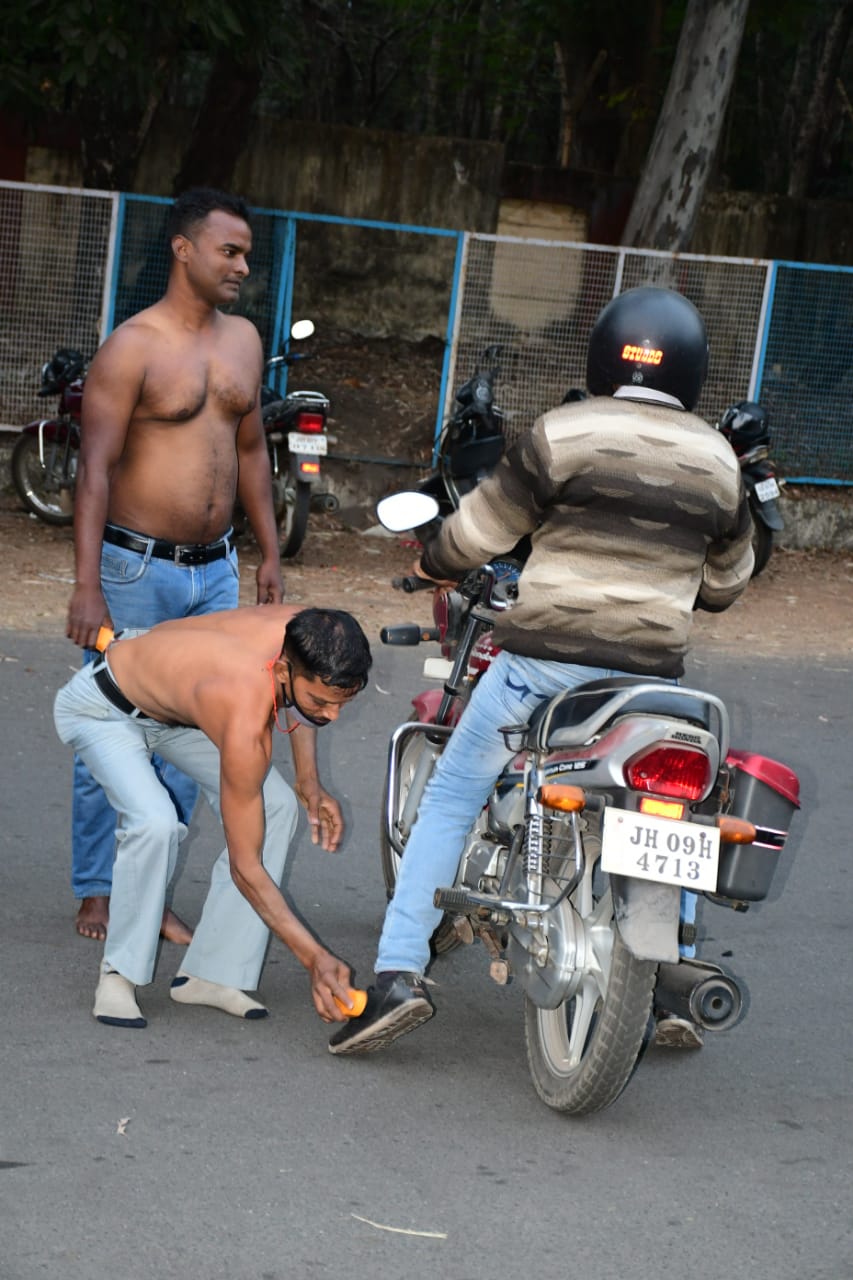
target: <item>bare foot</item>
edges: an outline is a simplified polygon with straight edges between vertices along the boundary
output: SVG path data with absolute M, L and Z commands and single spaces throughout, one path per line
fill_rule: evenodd
M 102 942 L 106 940 L 109 917 L 109 898 L 105 894 L 81 899 L 76 919 L 76 929 L 80 936 Z M 179 945 L 187 945 L 192 941 L 193 932 L 171 909 L 165 908 L 160 931 L 163 938 Z
M 83 898 L 80 902 L 75 922 L 77 931 L 80 936 L 103 942 L 106 938 L 109 915 L 109 897 L 104 895 Z
M 163 938 L 179 945 L 188 945 L 192 940 L 193 932 L 171 909 L 165 908 L 163 915 L 160 933 Z

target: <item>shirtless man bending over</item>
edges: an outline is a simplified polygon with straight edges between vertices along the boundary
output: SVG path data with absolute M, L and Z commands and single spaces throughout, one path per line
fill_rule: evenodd
M 342 1020 L 334 996 L 348 1005 L 349 967 L 327 951 L 289 908 L 279 888 L 298 812 L 293 791 L 271 765 L 273 727 L 290 733 L 298 796 L 308 812 L 313 841 L 336 850 L 344 829 L 339 806 L 318 781 L 315 747 L 316 727 L 330 723 L 366 683 L 371 657 L 367 640 L 355 619 L 343 611 L 271 605 L 165 622 L 140 635 L 118 638 L 97 661 L 83 666 L 57 694 L 54 713 L 58 735 L 85 760 L 118 815 L 118 840 L 113 876 L 110 924 L 92 1013 L 101 1023 L 126 1027 L 146 1026 L 134 989 L 152 980 L 165 895 L 185 829 L 151 762 L 152 751 L 183 770 L 198 784 L 223 823 L 227 847 L 215 864 L 202 916 L 170 992 L 177 1003 L 210 1005 L 246 1019 L 266 1016 L 267 1008 L 244 993 L 257 988 L 270 930 L 308 970 L 315 1010 L 325 1022 Z
M 82 441 L 77 476 L 74 526 L 76 578 L 68 612 L 67 635 L 93 659 L 97 632 L 103 623 L 118 630 L 147 628 L 164 620 L 237 607 L 239 582 L 236 555 L 231 542 L 231 516 L 236 494 L 248 516 L 262 557 L 256 576 L 258 604 L 280 603 L 283 594 L 277 530 L 273 511 L 270 470 L 260 415 L 262 350 L 258 332 L 246 318 L 223 314 L 218 308 L 234 302 L 247 275 L 252 238 L 247 207 L 240 198 L 209 189 L 195 189 L 182 195 L 171 208 L 168 229 L 172 260 L 167 292 L 159 302 L 122 323 L 98 350 L 87 376 L 82 409 Z M 103 941 L 107 931 L 115 841 L 115 816 L 90 773 L 78 758 L 75 762 L 72 829 L 72 888 L 80 903 L 76 923 L 79 934 Z M 183 823 L 189 823 L 198 788 L 170 765 L 162 773 Z M 191 930 L 166 909 L 162 932 L 173 941 L 189 943 Z

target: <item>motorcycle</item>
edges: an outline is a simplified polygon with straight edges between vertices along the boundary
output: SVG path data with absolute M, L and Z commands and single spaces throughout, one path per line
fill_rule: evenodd
M 338 509 L 338 500 L 332 493 L 316 493 L 321 473 L 320 458 L 328 453 L 327 421 L 330 405 L 328 398 L 320 392 L 308 390 L 293 391 L 282 396 L 274 382 L 279 371 L 311 357 L 310 353 L 290 351 L 286 342 L 279 353 L 266 362 L 261 397 L 262 420 L 271 464 L 274 509 L 281 536 L 281 554 L 284 559 L 296 555 L 304 542 L 311 506 L 318 506 L 327 512 Z M 302 341 L 314 333 L 313 321 L 296 321 L 291 330 L 291 339 Z
M 756 576 L 766 567 L 772 551 L 774 534 L 785 529 L 778 505 L 781 489 L 775 466 L 770 457 L 769 415 L 761 405 L 748 401 L 742 401 L 727 408 L 716 425 L 732 446 L 737 457 L 743 477 L 754 527 L 753 546 L 755 561 L 752 576 Z
M 55 416 L 36 420 L 23 427 L 12 451 L 10 463 L 12 480 L 20 499 L 31 512 L 49 524 L 66 526 L 72 522 L 74 494 L 80 442 L 80 420 L 86 360 L 78 350 L 60 347 L 42 367 L 38 397 L 59 396 L 58 412 Z
M 492 345 L 482 353 L 473 375 L 456 390 L 452 410 L 439 438 L 436 469 L 419 487 L 420 491 L 436 498 L 443 516 L 449 514 L 458 507 L 461 496 L 472 489 L 495 468 L 505 449 L 504 414 L 495 403 L 495 383 L 500 371 L 497 362 L 502 351 L 501 345 Z
M 737 979 L 712 962 L 681 957 L 680 950 L 695 942 L 695 926 L 679 923 L 682 889 L 741 912 L 767 896 L 799 799 L 799 779 L 786 765 L 730 746 L 728 713 L 722 700 L 711 693 L 639 676 L 595 680 L 543 702 L 525 723 L 501 730 L 512 757 L 465 842 L 454 884 L 436 888 L 434 903 L 444 914 L 431 942 L 437 956 L 479 939 L 488 956 L 490 976 L 500 985 L 516 979 L 524 989 L 524 1023 L 528 1065 L 535 1092 L 551 1109 L 573 1115 L 591 1114 L 612 1104 L 624 1090 L 653 1035 L 656 1010 L 683 1017 L 711 1032 L 729 1029 L 743 1017 L 745 995 Z M 480 676 L 497 654 L 490 635 L 496 615 L 513 605 L 520 567 L 508 559 L 481 565 L 452 590 L 435 590 L 432 629 L 410 624 L 382 629 L 385 644 L 414 644 L 438 638 L 444 656 L 426 662 L 425 674 L 443 680 L 443 690 L 424 690 L 413 699 L 414 718 L 399 725 L 390 738 L 380 851 L 386 892 L 391 897 L 424 787 Z M 406 494 L 383 500 L 376 511 L 385 528 L 398 533 L 436 516 L 436 505 L 413 513 Z M 405 591 L 433 586 L 415 577 L 394 583 Z

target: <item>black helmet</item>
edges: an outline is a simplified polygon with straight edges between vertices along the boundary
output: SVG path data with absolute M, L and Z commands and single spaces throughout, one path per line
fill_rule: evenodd
M 653 287 L 642 287 L 627 291 L 613 299 L 600 314 L 591 333 L 588 346 L 587 383 L 593 395 L 611 395 L 618 386 L 642 386 L 674 396 L 689 410 L 696 404 L 707 373 L 708 361 L 708 341 L 704 323 L 698 311 L 688 299 L 675 291 Z
M 59 348 L 51 359 L 42 366 L 41 375 L 42 382 L 38 394 L 42 396 L 57 394 L 83 373 L 85 361 L 83 355 L 75 349 Z
M 769 428 L 769 416 L 767 410 L 757 403 L 748 401 L 742 401 L 728 408 L 723 414 L 719 423 L 719 430 L 730 441 L 738 455 L 761 444 L 770 445 Z

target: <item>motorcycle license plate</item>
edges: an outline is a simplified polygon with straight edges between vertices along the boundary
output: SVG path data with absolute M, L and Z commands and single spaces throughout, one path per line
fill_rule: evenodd
M 713 892 L 717 887 L 720 835 L 717 828 L 607 807 L 604 812 L 601 864 L 602 871 L 679 886 L 695 891 L 707 890 Z
M 765 502 L 780 497 L 780 490 L 777 482 L 773 476 L 755 484 L 754 491 L 760 502 Z
M 322 434 L 313 434 L 294 432 L 288 432 L 288 448 L 291 453 L 301 454 L 326 455 L 328 450 L 328 441 L 326 436 Z

